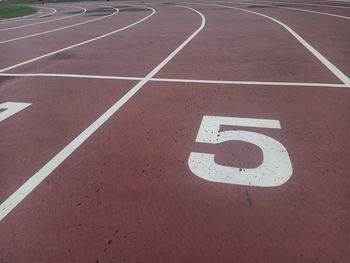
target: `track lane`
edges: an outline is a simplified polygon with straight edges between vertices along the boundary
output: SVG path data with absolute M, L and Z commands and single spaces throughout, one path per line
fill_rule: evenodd
M 204 9 L 208 19 L 208 26 L 195 42 L 163 70 L 157 77 L 162 78 L 202 79 L 205 75 L 205 79 L 245 81 L 312 82 L 340 83 L 337 79 L 316 59 L 281 26 L 263 17 L 233 9 L 206 4 L 202 5 L 194 4 L 193 6 Z M 211 61 L 207 66 L 206 61 Z
M 202 21 L 200 27 L 182 43 L 157 66 L 150 72 L 121 98 L 118 100 L 105 112 L 95 121 L 57 154 L 36 173 L 30 178 L 14 193 L 1 204 L 0 208 L 1 218 L 3 218 L 34 189 L 73 152 L 101 126 L 140 89 L 162 68 L 196 36 L 202 29 L 205 23 L 205 18 L 197 11 L 188 7 L 182 7 L 191 10 L 201 16 Z
M 234 261 L 251 263 L 260 262 L 344 262 L 350 256 L 346 245 L 350 242 L 348 190 L 350 182 L 345 174 L 349 169 L 349 145 L 346 134 L 350 127 L 347 118 L 350 112 L 348 89 L 320 88 L 253 86 L 189 83 L 153 83 L 150 78 L 145 87 L 88 140 L 35 191 L 0 224 L 0 231 L 3 237 L 0 241 L 0 260 L 19 262 L 118 262 L 122 261 L 141 262 L 228 262 Z M 257 165 L 261 159 L 260 151 L 250 145 L 231 142 L 211 147 L 194 142 L 203 115 L 213 115 L 280 119 L 283 130 L 265 130 L 261 132 L 279 140 L 287 147 L 292 160 L 294 173 L 286 184 L 278 188 L 267 189 L 210 183 L 195 176 L 188 169 L 187 161 L 190 151 L 214 152 L 217 156 L 216 160 L 225 165 Z M 48 119 L 47 110 L 62 110 L 71 115 L 85 114 L 83 120 L 67 119 L 56 111 L 50 121 L 58 121 L 53 132 L 62 131 L 66 135 L 91 116 L 104 109 L 102 101 L 110 99 L 125 82 L 118 81 L 70 79 L 60 83 L 53 78 L 28 78 L 8 79 L 1 84 L 3 99 L 19 98 L 23 95 L 36 100 L 34 112 Z M 28 118 L 27 125 L 32 118 L 27 115 L 17 115 L 11 125 L 18 126 Z M 11 130 L 26 143 L 22 128 Z M 215 67 L 215 75 L 225 74 L 225 67 Z M 210 66 L 202 61 L 188 57 L 201 67 Z M 28 68 L 34 70 L 43 69 L 34 64 Z M 41 104 L 48 99 L 53 101 L 54 105 Z M 214 55 L 230 56 L 221 50 Z M 100 102 L 96 109 L 87 103 Z M 126 34 L 133 42 L 140 38 Z M 63 61 L 62 71 L 66 70 L 68 61 Z M 82 101 L 78 108 L 71 100 Z M 179 64 L 174 62 L 177 68 L 188 64 Z M 24 160 L 16 166 L 23 168 Z M 43 95 L 38 97 L 37 86 Z M 226 30 L 221 23 L 216 26 Z M 49 127 L 44 127 L 52 137 Z M 98 40 L 93 46 L 100 47 Z M 157 55 L 151 50 L 149 56 Z M 210 74 L 199 77 L 210 78 Z M 56 64 L 51 69 L 59 69 Z
M 348 218 L 346 213 L 349 209 L 347 195 L 349 183 L 346 173 L 349 167 L 346 131 L 350 129 L 347 117 L 350 111 L 348 89 L 308 89 L 294 88 L 237 86 L 234 90 L 226 86 L 215 85 L 150 83 L 143 90 L 104 125 L 101 130 L 83 145 L 40 186 L 40 191 L 35 191 L 4 222 L 7 227 L 1 232 L 12 241 L 1 244 L 7 251 L 6 257 L 19 260 L 21 254 L 30 254 L 30 259 L 34 261 L 44 258 L 53 262 L 70 262 L 75 257 L 84 262 L 128 259 L 132 261 L 154 262 L 161 259 L 167 262 L 227 262 L 235 255 L 239 261 L 250 263 L 258 261 L 308 262 L 317 258 L 321 262 L 335 261 L 343 263 L 349 254 L 346 245 L 349 240 Z M 260 188 L 211 183 L 194 176 L 188 169 L 187 161 L 190 151 L 210 152 L 217 154 L 217 162 L 226 165 L 254 166 L 259 163 L 261 156 L 257 149 L 246 144 L 230 143 L 211 147 L 195 143 L 195 138 L 203 115 L 268 118 L 281 120 L 283 130 L 268 130 L 258 130 L 280 141 L 287 147 L 293 162 L 294 174 L 284 186 L 273 188 Z M 20 220 L 21 238 L 9 234 L 16 225 L 16 220 Z M 40 240 L 49 240 L 39 254 Z M 10 252 L 15 250 L 13 244 L 17 244 L 16 255 Z M 157 250 L 152 250 L 153 244 L 157 244 Z M 60 231 L 68 227 L 71 231 Z M 55 251 L 47 253 L 53 246 Z
M 2 154 L 6 153 L 1 159 L 1 183 L 0 196 L 3 200 L 17 189 L 19 185 L 23 184 L 30 174 L 34 174 L 38 169 L 68 143 L 72 137 L 83 130 L 86 126 L 103 113 L 104 109 L 116 99 L 122 97 L 129 89 L 133 82 L 121 82 L 117 85 L 112 81 L 88 80 L 77 79 L 58 82 L 54 79 L 21 78 L 5 81 L 1 87 L 1 103 L 9 101 L 27 101 L 33 104 L 18 115 L 15 115 L 2 122 L 0 128 Z M 96 86 L 101 86 L 101 89 L 96 89 Z
M 68 239 L 66 234 L 59 233 L 59 240 L 70 240 L 69 244 L 62 244 L 61 250 L 69 258 L 68 250 L 81 255 L 85 246 L 93 247 L 92 251 L 83 257 L 83 261 L 103 261 L 126 258 L 132 261 L 154 262 L 160 259 L 165 262 L 227 262 L 235 258 L 241 262 L 309 262 L 317 258 L 321 262 L 344 262 L 349 254 L 346 245 L 349 241 L 348 218 L 346 212 L 350 209 L 347 199 L 347 191 L 350 182 L 345 174 L 349 167 L 347 137 L 343 130 L 350 130 L 347 118 L 350 110 L 348 106 L 349 96 L 348 90 L 342 89 L 327 90 L 321 89 L 314 90 L 295 88 L 286 90 L 279 87 L 261 87 L 237 86 L 234 91 L 226 86 L 214 85 L 149 83 L 146 88 L 106 123 L 92 140 L 87 141 L 65 164 L 56 171 L 60 176 L 57 180 L 50 176 L 42 191 L 48 194 L 56 185 L 55 192 L 63 193 L 62 200 L 58 200 L 56 195 L 49 196 L 50 203 L 56 205 L 46 209 L 44 225 L 53 226 L 53 233 L 57 234 L 60 224 L 73 227 Z M 255 147 L 233 142 L 209 147 L 194 142 L 203 115 L 229 116 L 278 119 L 282 123 L 283 130 L 244 128 L 249 130 L 266 134 L 280 141 L 287 147 L 293 162 L 294 174 L 284 186 L 273 188 L 262 188 L 212 183 L 196 177 L 189 171 L 187 163 L 190 152 L 195 151 L 215 153 L 217 162 L 226 165 L 255 166 L 260 162 L 261 154 Z M 34 195 L 39 204 L 41 194 L 37 191 Z M 77 165 L 82 155 L 85 159 L 84 165 Z M 150 249 L 154 244 L 158 245 L 156 250 Z M 51 213 L 60 209 L 60 215 Z M 50 235 L 42 234 L 48 240 Z M 315 107 L 315 99 L 319 106 Z
M 28 138 L 27 142 L 29 147 L 35 148 L 35 144 L 40 144 L 37 139 L 43 136 L 42 140 L 46 140 L 46 146 L 44 142 L 45 150 L 37 155 L 40 157 L 34 157 L 33 164 L 26 166 L 29 170 L 27 171 L 37 170 L 36 166 L 37 164 L 36 159 L 40 162 L 45 162 L 47 154 L 50 153 L 53 155 L 52 151 L 62 148 L 58 144 L 64 142 L 64 134 L 56 136 L 58 139 L 51 143 L 52 137 L 46 137 L 51 133 L 60 132 L 52 123 L 51 127 L 46 127 L 45 122 L 49 122 L 51 119 L 50 114 L 54 116 L 60 114 L 55 109 L 61 109 L 62 103 L 66 103 L 74 101 L 74 94 L 87 93 L 84 97 L 89 95 L 88 89 L 84 85 L 74 85 L 74 83 L 86 83 L 86 80 L 68 80 L 67 82 L 79 89 L 73 89 L 72 97 L 70 94 L 70 88 L 66 91 L 65 96 L 58 96 L 57 104 L 52 110 L 51 105 L 51 101 L 55 101 L 56 93 L 49 90 L 45 94 L 43 99 L 39 94 L 39 101 L 36 100 L 34 94 L 43 93 L 42 89 L 46 91 L 46 87 L 50 87 L 57 90 L 59 95 L 62 91 L 61 86 L 69 87 L 70 85 L 64 82 L 57 82 L 53 79 L 44 80 L 46 79 L 28 81 L 30 82 L 27 86 L 23 84 L 27 81 L 24 79 L 12 79 L 2 78 L 3 82 L 1 89 L 1 100 L 12 101 L 27 100 L 26 91 L 28 89 L 29 94 L 34 95 L 28 100 L 34 100 L 38 107 L 46 107 L 52 111 L 48 116 L 45 112 L 44 115 L 48 118 L 41 123 L 38 121 L 38 129 L 29 128 L 32 132 Z M 25 176 L 17 176 L 14 178 L 6 178 L 3 180 L 7 187 L 4 186 L 0 194 L 2 196 L 7 196 L 12 192 L 26 179 Z M 6 173 L 22 174 L 22 171 L 15 171 L 17 166 L 16 162 L 5 162 L 3 166 L 4 168 L 2 175 Z M 123 83 L 123 85 L 115 91 L 118 96 L 112 96 L 113 100 L 122 96 L 127 90 L 133 82 L 127 84 Z M 18 156 L 22 154 L 18 149 L 24 146 L 17 145 L 12 149 L 16 152 L 17 151 L 18 160 L 27 160 L 29 152 L 22 152 L 24 157 Z M 7 141 L 16 140 L 16 136 L 12 137 L 12 132 L 6 133 L 10 130 L 4 129 L 5 134 L 2 137 L 4 145 Z M 87 85 L 92 90 L 92 94 L 98 93 L 98 90 L 93 90 L 96 85 L 94 80 L 91 84 Z M 35 119 L 35 114 L 39 114 L 37 109 L 34 113 L 29 113 L 31 117 L 30 117 L 25 120 Z M 100 98 L 101 104 L 106 106 L 110 105 L 107 100 Z M 40 131 L 43 124 L 42 130 L 48 128 L 49 132 L 43 135 Z M 62 112 L 62 117 L 58 116 L 57 118 L 64 118 L 69 111 L 69 110 Z M 146 20 L 145 18 L 144 18 L 133 24 L 136 25 Z M 74 112 L 79 112 L 85 116 L 83 111 L 71 109 Z M 67 122 L 70 123 L 69 119 L 74 117 L 74 114 L 71 116 L 67 116 Z M 146 18 L 151 17 L 154 13 L 148 12 L 148 16 Z M 11 152 L 12 148 L 10 148 L 8 152 L 14 154 L 14 152 Z M 17 96 L 18 88 L 21 95 Z M 104 93 L 101 94 L 107 96 L 108 92 Z M 92 116 L 86 115 L 88 119 Z M 72 103 L 73 108 L 76 103 Z M 69 128 L 67 132 L 72 132 Z M 75 100 L 79 102 L 80 98 Z M 38 87 L 37 91 L 34 87 Z M 77 119 L 79 115 L 75 115 Z M 27 174 L 31 174 L 34 172 L 30 172 Z M 75 134 L 78 132 L 75 129 Z M 45 101 L 45 96 L 47 97 Z M 85 122 L 85 127 L 87 126 Z
M 350 21 L 342 19 L 338 19 L 333 17 L 329 17 L 316 14 L 307 14 L 284 9 L 278 11 L 273 8 L 254 8 L 254 11 L 267 15 L 280 21 L 288 25 L 296 31 L 301 36 L 305 39 L 338 68 L 346 75 L 350 76 L 350 63 L 348 57 L 343 55 L 350 49 L 348 29 Z M 313 30 L 316 28 L 320 28 L 320 30 Z

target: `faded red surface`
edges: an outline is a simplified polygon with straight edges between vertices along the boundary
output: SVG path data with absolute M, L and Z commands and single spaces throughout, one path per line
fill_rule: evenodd
M 350 257 L 349 177 L 350 159 L 348 134 L 350 130 L 350 97 L 348 88 L 199 84 L 154 82 L 150 81 L 67 159 L 6 217 L 0 223 L 0 262 L 93 262 L 261 262 L 329 262 L 346 263 Z M 49 160 L 135 85 L 135 81 L 33 77 L 0 77 L 0 103 L 11 101 L 33 103 L 30 107 L 0 123 L 0 198 L 2 202 Z M 283 29 L 268 20 L 234 10 L 192 5 L 206 16 L 207 24 L 204 30 L 156 76 L 173 78 L 340 83 L 338 79 Z M 188 10 L 166 5 L 150 5 L 158 11 L 153 17 L 141 24 L 124 32 L 72 50 L 65 54 L 45 59 L 20 67 L 12 72 L 39 72 L 133 76 L 143 77 L 154 68 L 200 25 L 199 16 Z M 196 151 L 216 154 L 216 163 L 231 166 L 256 167 L 262 160 L 261 151 L 250 144 L 235 142 L 212 145 L 198 144 L 195 140 L 203 115 L 269 119 L 279 120 L 283 129 L 244 129 L 265 134 L 281 142 L 288 150 L 293 166 L 293 175 L 285 185 L 269 188 L 251 187 L 208 182 L 192 174 L 187 165 L 189 154 Z M 104 33 L 131 23 L 150 13 L 145 11 L 120 13 L 107 23 L 102 21 L 7 45 L 0 45 L 0 63 L 2 68 Z M 324 17 L 313 19 L 307 13 L 295 13 L 295 18 L 288 16 L 287 11 L 269 10 L 260 10 L 288 24 L 347 74 L 350 64 L 339 55 L 348 49 L 346 45 L 345 21 L 334 18 L 316 32 L 311 31 Z M 86 18 L 78 17 L 50 25 L 68 24 Z M 86 4 L 93 9 L 94 3 Z M 27 30 L 34 32 L 36 27 Z

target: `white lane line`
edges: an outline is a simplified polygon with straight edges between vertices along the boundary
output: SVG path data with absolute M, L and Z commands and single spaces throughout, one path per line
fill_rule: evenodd
M 344 84 L 318 83 L 314 83 L 284 82 L 274 82 L 268 81 L 270 82 L 260 81 L 233 81 L 227 80 L 229 81 L 221 80 L 205 80 L 183 79 L 179 79 L 159 78 L 152 78 L 151 81 L 164 82 L 190 83 L 207 84 L 217 84 L 238 85 L 254 85 L 275 86 L 292 86 L 313 87 L 336 87 L 343 88 L 347 86 Z
M 328 13 L 310 10 L 309 9 L 305 9 L 281 6 L 274 6 L 270 4 L 266 4 L 253 2 L 245 2 L 232 1 L 228 2 L 223 2 L 225 3 L 229 3 L 243 5 L 249 4 L 254 5 L 258 5 L 256 4 L 263 6 L 276 8 L 283 9 L 288 9 L 298 11 L 311 13 L 329 16 L 345 19 L 350 19 L 350 17 L 346 16 L 339 15 L 331 13 Z M 204 1 L 207 2 L 221 2 L 219 1 Z M 221 3 L 223 3 L 222 0 Z
M 108 6 L 103 6 L 105 7 L 114 8 L 112 9 L 117 10 L 111 14 L 101 17 L 86 21 L 70 25 L 54 29 L 46 31 L 33 34 L 20 37 L 2 41 L 0 41 L 0 44 L 2 44 L 11 42 L 24 39 L 30 38 L 36 36 L 42 35 L 58 31 L 74 27 L 82 25 L 96 21 L 110 17 L 119 12 L 119 9 Z
M 139 81 L 143 79 L 143 77 L 131 77 L 117 76 L 97 75 L 74 74 L 69 74 L 49 73 L 0 73 L 0 77 L 52 77 L 73 78 L 94 79 L 116 80 L 128 80 L 135 81 L 133 80 Z
M 281 4 L 301 5 L 310 6 L 315 6 L 326 7 L 342 9 L 349 9 L 350 7 L 340 6 L 332 5 L 328 5 L 312 3 L 293 2 L 287 1 L 272 1 L 268 0 L 270 1 L 256 2 L 257 3 L 263 3 L 267 2 Z
M 205 27 L 205 17 L 198 11 L 189 7 L 181 6 L 182 7 L 196 12 L 201 18 L 201 26 L 193 33 L 179 46 L 148 74 L 141 80 L 120 99 L 87 128 L 65 147 L 36 173 L 30 178 L 18 189 L 0 205 L 0 221 L 13 209 L 29 194 L 63 162 L 67 158 L 101 126 L 116 112 L 127 102 L 156 74 L 174 57 Z M 155 11 L 152 7 L 153 10 L 152 15 Z
M 70 18 L 74 17 L 79 16 L 87 12 L 88 11 L 84 8 L 75 6 L 69 6 L 69 7 L 81 9 L 82 11 L 83 12 L 69 16 L 60 17 L 55 19 L 44 21 L 34 23 L 18 26 L 1 29 L 0 28 L 0 32 L 12 30 L 22 28 L 28 27 L 30 26 L 42 24 L 56 21 Z
M 131 6 L 147 8 L 153 11 L 152 12 L 152 13 L 144 18 L 124 27 L 105 34 L 99 36 L 70 46 L 51 52 L 20 63 L 5 68 L 0 70 L 0 73 L 3 72 L 28 64 L 41 59 L 70 49 L 87 44 L 106 37 L 111 36 L 109 35 L 115 34 L 119 32 L 134 26 L 142 22 L 147 19 L 155 13 L 155 10 L 151 8 L 145 6 L 137 5 L 132 5 L 128 4 L 127 6 Z
M 305 12 L 311 13 L 324 15 L 340 18 L 346 19 L 350 19 L 350 17 L 346 16 L 339 15 L 335 14 L 322 12 L 310 10 L 296 8 L 288 7 L 279 7 L 277 8 L 286 9 L 295 10 Z
M 41 12 L 40 11 L 37 13 L 31 15 L 19 17 L 6 19 L 0 19 L 0 25 L 5 24 L 16 22 L 27 21 L 32 20 L 49 16 L 57 12 L 57 10 L 53 8 L 47 7 L 38 7 L 44 9 L 48 9 L 52 10 L 51 13 L 44 14 L 43 16 L 33 17 L 35 18 L 28 18 L 37 15 Z
M 293 30 L 290 27 L 276 19 L 258 12 L 253 11 L 236 7 L 216 4 L 202 3 L 190 3 L 192 4 L 199 5 L 203 5 L 216 6 L 226 8 L 233 9 L 250 13 L 260 16 L 264 17 L 278 24 L 284 28 L 295 38 L 310 52 L 325 66 L 340 80 L 349 88 L 350 88 L 350 80 L 348 76 L 346 75 L 332 63 L 312 46 Z
M 38 18 L 43 18 L 48 17 L 56 13 L 57 13 L 57 9 L 49 7 L 40 7 L 43 8 L 51 9 L 54 10 L 50 13 L 43 13 L 43 15 L 39 17 L 31 18 L 30 20 Z M 27 19 L 26 20 L 27 22 Z
M 157 82 L 164 82 L 187 83 L 210 84 L 238 85 L 254 85 L 277 86 L 291 86 L 314 87 L 329 87 L 346 88 L 346 84 L 322 83 L 298 82 L 290 82 L 258 81 L 229 80 L 208 80 L 186 79 L 160 78 L 151 78 L 150 81 Z M 143 79 L 142 77 L 111 76 L 105 75 L 96 75 L 74 74 L 45 73 L 0 73 L 0 77 L 51 77 L 74 78 L 92 79 L 111 80 L 118 80 L 135 81 L 139 81 Z

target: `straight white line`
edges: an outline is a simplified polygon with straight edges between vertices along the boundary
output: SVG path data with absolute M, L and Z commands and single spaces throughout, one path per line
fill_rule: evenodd
M 248 5 L 246 4 L 254 5 L 258 5 L 276 8 L 285 9 L 295 10 L 298 11 L 311 13 L 329 16 L 345 19 L 350 19 L 350 17 L 346 16 L 339 15 L 331 13 L 328 13 L 316 11 L 305 9 L 289 7 L 281 6 L 275 6 L 270 4 L 266 4 L 261 2 L 247 2 L 231 1 L 227 2 L 225 1 L 204 1 L 207 2 L 214 2 L 229 3 L 241 5 Z
M 139 81 L 143 79 L 143 77 L 132 77 L 116 76 L 96 75 L 75 74 L 69 74 L 49 73 L 0 73 L 0 77 L 53 77 L 72 78 L 76 78 L 95 79 L 116 80 L 134 80 Z
M 49 9 L 54 10 L 50 13 L 45 14 L 42 16 L 40 16 L 28 19 L 28 18 L 39 14 L 39 12 L 31 15 L 19 17 L 7 19 L 0 19 L 0 25 L 5 24 L 16 22 L 27 21 L 40 18 L 46 17 L 51 15 L 57 12 L 57 10 L 53 8 L 47 7 L 41 7 L 39 8 L 45 9 Z
M 262 81 L 258 81 L 226 80 L 208 80 L 186 79 L 160 78 L 151 78 L 150 81 L 159 82 L 168 82 L 187 83 L 210 84 L 238 85 L 255 85 L 278 86 L 291 86 L 314 87 L 331 87 L 346 88 L 346 84 L 321 83 L 299 82 L 278 82 L 268 81 L 270 82 Z M 0 77 L 51 77 L 74 78 L 96 79 L 109 80 L 120 80 L 135 81 L 139 81 L 143 79 L 142 77 L 132 77 L 118 76 L 96 75 L 72 74 L 43 73 L 0 73 Z
M 99 36 L 70 46 L 51 52 L 20 63 L 14 65 L 0 70 L 0 73 L 16 68 L 41 59 L 70 49 L 87 44 L 106 37 L 124 30 L 134 26 L 142 22 L 147 19 L 155 13 L 154 9 L 152 9 L 152 13 L 149 15 L 140 20 L 122 28 L 116 30 Z M 151 10 L 151 8 L 139 5 L 132 5 L 128 4 L 127 6 L 131 6 L 147 8 Z
M 314 3 L 316 4 L 297 2 L 281 1 L 258 1 L 257 4 L 262 3 L 271 2 L 269 3 L 285 4 L 298 5 L 313 6 L 328 7 L 332 8 L 345 9 L 349 9 L 350 7 L 340 6 L 330 5 L 318 4 Z
M 305 12 L 311 13 L 324 15 L 340 18 L 346 19 L 350 19 L 350 17 L 346 16 L 339 15 L 330 13 L 326 13 L 317 11 L 302 9 L 289 7 L 278 7 L 276 8 L 286 9 L 295 10 Z
M 240 2 L 236 1 L 222 2 L 222 0 L 221 3 L 229 3 L 243 5 L 249 4 L 254 5 L 258 5 L 276 8 L 285 9 L 295 10 L 298 11 L 311 13 L 324 15 L 329 16 L 346 19 L 350 19 L 350 17 L 346 16 L 338 15 L 337 14 L 321 12 L 307 9 L 296 8 L 283 6 L 275 6 L 270 4 L 266 4 L 261 2 Z M 220 1 L 205 1 L 208 2 L 220 2 Z
M 94 122 L 65 147 L 36 173 L 30 178 L 18 189 L 0 205 L 0 221 L 13 209 L 29 194 L 46 178 L 67 158 L 101 126 L 116 112 L 127 102 L 157 73 L 177 54 L 205 27 L 205 17 L 197 10 L 185 6 L 181 6 L 199 14 L 202 20 L 200 27 L 179 46 L 166 58 L 156 67 L 140 81 L 120 99 L 114 104 Z M 154 9 L 152 15 L 155 11 Z
M 350 88 L 350 79 L 340 70 L 325 57 L 306 41 L 298 34 L 288 26 L 285 24 L 276 19 L 266 15 L 260 13 L 245 9 L 235 7 L 216 4 L 200 3 L 193 3 L 191 4 L 202 5 L 216 6 L 226 8 L 233 9 L 250 13 L 260 16 L 264 17 L 278 24 L 284 28 L 295 38 L 310 52 L 339 79 L 349 88 Z
M 287 82 L 275 82 L 253 81 L 236 81 L 214 80 L 205 80 L 183 79 L 179 79 L 159 78 L 152 78 L 151 81 L 168 82 L 189 83 L 211 84 L 218 84 L 239 85 L 255 85 L 276 86 L 292 86 L 313 87 L 338 87 L 343 88 L 347 86 L 344 84 L 319 83 L 309 83 Z
M 76 8 L 83 10 L 83 11 L 77 14 L 76 14 L 69 16 L 61 17 L 54 19 L 46 21 L 37 22 L 35 23 L 29 24 L 18 26 L 8 28 L 0 29 L 0 32 L 12 30 L 16 29 L 23 28 L 35 25 L 47 23 L 56 21 L 70 18 L 81 15 L 87 12 L 88 11 L 84 8 L 75 6 L 71 6 L 69 7 Z
M 70 25 L 54 29 L 42 32 L 24 36 L 7 40 L 1 41 L 0 40 L 0 44 L 8 43 L 11 42 L 24 39 L 30 38 L 36 36 L 42 35 L 58 31 L 74 27 L 89 23 L 103 19 L 110 17 L 119 12 L 119 9 L 108 6 L 103 6 L 105 7 L 114 8 L 112 9 L 117 10 L 111 14 L 101 17 L 86 21 Z

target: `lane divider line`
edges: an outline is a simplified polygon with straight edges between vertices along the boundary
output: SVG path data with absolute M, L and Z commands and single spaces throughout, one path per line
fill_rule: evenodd
M 64 51 L 90 43 L 109 36 L 115 34 L 124 30 L 132 27 L 144 21 L 150 17 L 155 13 L 155 10 L 153 9 L 151 14 L 129 25 L 119 29 L 110 32 L 93 38 L 67 47 L 36 57 L 14 65 L 12 66 L 7 67 L 0 70 L 0 73 L 19 67 L 33 62 L 53 55 Z M 152 9 L 147 7 L 138 5 L 129 5 L 129 4 L 125 6 L 130 6 L 141 7 L 150 9 Z
M 329 87 L 346 88 L 346 84 L 326 83 L 297 82 L 286 82 L 264 81 L 255 81 L 233 80 L 209 80 L 187 79 L 161 78 L 151 78 L 150 81 L 155 82 L 164 82 L 187 83 L 209 84 L 244 85 L 254 85 L 277 86 L 291 86 L 314 87 Z M 104 75 L 96 75 L 74 74 L 45 73 L 0 73 L 0 77 L 51 77 L 74 78 L 90 79 L 113 80 L 140 81 L 144 78 L 141 77 L 112 76 Z
M 328 5 L 312 3 L 295 2 L 289 1 L 273 1 L 267 0 L 269 1 L 257 2 L 258 3 L 263 3 L 267 2 L 281 4 L 301 5 L 312 6 L 317 6 L 331 8 L 346 9 L 350 9 L 350 7 L 334 5 Z
M 83 10 L 83 11 L 77 14 L 76 14 L 69 16 L 60 17 L 55 19 L 44 21 L 34 23 L 18 26 L 6 28 L 0 29 L 0 32 L 12 30 L 16 29 L 23 28 L 35 25 L 43 24 L 56 21 L 70 18 L 74 17 L 79 16 L 87 12 L 87 9 L 81 7 L 75 6 L 71 6 L 69 7 L 76 8 Z
M 115 113 L 137 93 L 143 86 L 149 82 L 152 77 L 156 74 L 173 58 L 204 28 L 205 24 L 205 17 L 198 11 L 192 8 L 185 6 L 180 6 L 197 13 L 201 18 L 201 23 L 198 29 L 194 32 L 160 63 L 122 97 L 117 101 L 104 113 L 88 127 L 67 145 L 59 152 L 35 174 L 30 178 L 9 197 L 0 205 L 0 221 L 4 219 L 8 214 L 47 177 L 66 159 L 83 143 Z M 152 9 L 152 15 L 156 12 L 154 8 L 147 7 L 148 9 Z
M 347 85 L 343 84 L 319 83 L 287 82 L 256 81 L 241 81 L 239 80 L 235 81 L 215 80 L 206 80 L 184 79 L 180 79 L 158 78 L 154 78 L 150 80 L 152 81 L 161 82 L 167 82 L 188 83 L 209 84 L 217 84 L 238 85 L 254 85 L 275 86 L 292 86 L 313 87 L 337 87 L 342 88 L 347 87 L 345 86 Z
M 269 19 L 278 24 L 284 28 L 297 40 L 310 52 L 325 66 L 340 80 L 349 88 L 350 88 L 350 80 L 348 76 L 346 75 L 332 63 L 324 56 L 319 52 L 298 34 L 292 29 L 288 26 L 280 21 L 276 19 L 258 12 L 253 11 L 236 7 L 217 4 L 201 3 L 196 3 L 184 2 L 187 3 L 197 5 L 203 5 L 216 6 L 231 9 L 233 9 L 250 13 Z
M 58 31 L 74 27 L 86 24 L 93 22 L 110 17 L 119 12 L 119 10 L 118 8 L 114 8 L 110 6 L 104 6 L 107 7 L 112 8 L 117 11 L 112 13 L 105 16 L 82 22 L 66 26 L 50 30 L 37 33 L 20 37 L 15 38 L 7 40 L 1 41 L 0 40 L 0 44 L 8 43 L 11 42 L 24 39 L 30 38 L 36 36 L 42 35 Z
M 294 10 L 298 11 L 311 13 L 323 15 L 335 17 L 345 19 L 350 19 L 350 17 L 349 16 L 337 15 L 337 14 L 321 12 L 307 9 L 296 8 L 292 7 L 282 6 L 275 6 L 273 5 L 260 2 L 248 2 L 232 1 L 226 2 L 228 1 L 206 1 L 204 2 L 214 3 L 212 2 L 219 3 L 231 4 L 246 5 L 258 5 L 275 8 L 281 9 L 285 9 Z
M 295 10 L 305 12 L 311 13 L 324 15 L 331 16 L 339 18 L 348 19 L 350 19 L 350 17 L 346 16 L 338 15 L 337 14 L 321 12 L 317 11 L 304 9 L 289 7 L 279 7 L 277 8 L 284 9 Z

